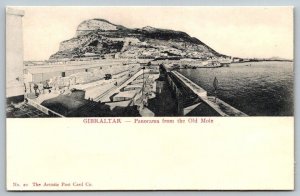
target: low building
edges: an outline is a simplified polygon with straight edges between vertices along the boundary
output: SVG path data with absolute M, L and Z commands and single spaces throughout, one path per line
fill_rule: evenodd
M 143 83 L 145 81 L 142 79 L 137 79 L 133 81 L 129 84 L 136 84 Z
M 128 91 L 120 92 L 116 95 L 114 96 L 112 100 L 114 101 L 112 102 L 121 101 L 126 101 L 131 100 L 136 96 L 137 92 L 138 91 L 133 90 L 132 91 Z
M 111 74 L 113 75 L 118 74 L 122 74 L 120 73 L 126 71 L 132 66 L 130 65 L 124 65 L 123 66 L 121 62 L 117 63 L 113 63 L 104 65 L 96 63 L 95 64 L 91 64 L 65 65 L 60 65 L 38 66 L 29 66 L 24 69 L 24 72 L 25 82 L 32 82 L 36 83 L 48 80 L 54 77 L 66 77 L 70 76 L 74 74 L 85 72 L 89 72 L 93 73 L 99 77 L 104 77 L 106 73 L 107 74 Z
M 143 83 L 137 83 L 139 84 L 126 85 L 128 86 L 124 87 L 124 91 L 131 91 L 138 90 L 143 88 Z

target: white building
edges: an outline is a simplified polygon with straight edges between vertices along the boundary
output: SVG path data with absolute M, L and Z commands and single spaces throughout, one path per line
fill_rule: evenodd
M 25 89 L 24 85 L 23 68 L 23 35 L 22 18 L 24 15 L 24 11 L 8 8 L 6 10 L 6 97 L 12 99 L 16 99 L 20 101 L 24 99 Z

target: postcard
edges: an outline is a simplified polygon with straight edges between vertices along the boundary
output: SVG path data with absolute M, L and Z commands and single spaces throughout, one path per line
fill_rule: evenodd
M 126 190 L 294 190 L 294 43 L 293 6 L 235 7 L 186 7 L 182 6 L 156 7 L 131 6 L 127 7 L 110 6 L 96 7 L 43 7 L 7 6 L 6 12 L 6 186 L 8 191 Z

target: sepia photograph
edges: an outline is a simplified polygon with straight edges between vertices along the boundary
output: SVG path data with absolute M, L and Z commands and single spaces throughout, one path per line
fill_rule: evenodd
M 8 118 L 77 117 L 108 117 L 219 116 L 294 116 L 293 69 L 293 11 L 287 7 L 209 7 L 173 7 L 167 8 L 157 7 L 12 7 L 6 7 L 6 92 L 7 102 L 6 113 Z
M 295 183 L 294 80 L 294 6 L 264 6 L 6 6 L 6 33 L 5 40 L 6 98 L 5 112 L 6 146 L 6 191 L 110 191 L 132 190 L 137 191 L 152 190 L 197 190 L 294 190 Z

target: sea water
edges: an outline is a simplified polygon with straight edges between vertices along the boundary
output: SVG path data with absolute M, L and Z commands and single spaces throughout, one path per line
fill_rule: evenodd
M 178 70 L 178 71 L 203 88 L 208 91 L 208 95 L 214 95 L 214 88 L 213 83 L 215 76 L 218 81 L 217 97 L 245 113 L 251 116 L 293 116 L 294 112 L 294 95 L 293 91 L 294 83 L 293 62 L 274 62 L 254 62 L 231 64 L 230 67 L 212 68 L 182 69 Z

